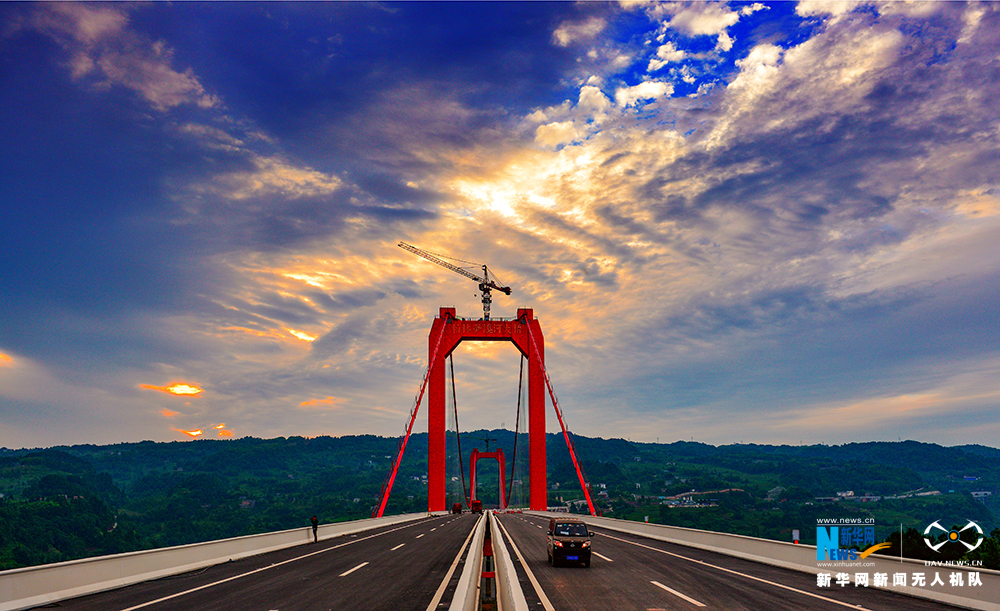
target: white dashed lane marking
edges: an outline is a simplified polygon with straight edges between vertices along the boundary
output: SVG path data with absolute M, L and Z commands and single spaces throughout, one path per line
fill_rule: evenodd
M 352 573 L 369 564 L 369 562 L 364 562 L 349 570 L 339 575 L 340 577 L 344 577 Z

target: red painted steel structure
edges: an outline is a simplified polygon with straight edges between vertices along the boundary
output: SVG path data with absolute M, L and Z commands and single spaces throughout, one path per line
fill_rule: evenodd
M 533 510 L 545 510 L 547 506 L 546 485 L 545 396 L 546 384 L 544 377 L 544 341 L 539 322 L 533 318 L 533 309 L 517 309 L 516 320 L 464 320 L 456 317 L 454 308 L 441 307 L 439 316 L 434 320 L 429 337 L 429 367 L 427 381 L 428 413 L 428 511 L 446 511 L 446 473 L 445 469 L 446 427 L 446 392 L 445 359 L 463 341 L 511 341 L 528 360 L 528 371 L 529 497 L 529 507 Z
M 485 458 L 494 458 L 498 461 L 500 494 L 499 509 L 506 510 L 506 483 L 505 456 L 502 450 L 498 448 L 495 452 L 481 452 L 477 449 L 473 449 L 470 458 L 470 468 L 471 488 L 469 504 L 470 508 L 472 502 L 476 500 L 476 467 L 478 460 Z

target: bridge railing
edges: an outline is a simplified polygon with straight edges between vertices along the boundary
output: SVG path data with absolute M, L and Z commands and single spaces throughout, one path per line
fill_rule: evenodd
M 311 542 L 313 538 L 311 526 L 307 527 L 180 546 L 83 559 L 0 572 L 0 611 L 14 611 L 53 603 L 75 597 L 113 589 L 170 575 L 178 574 L 233 560 L 278 550 Z M 317 536 L 322 539 L 365 531 L 382 526 L 401 523 L 427 517 L 427 512 L 320 525 Z
M 967 608 L 988 611 L 1000 611 L 1000 572 L 976 567 L 950 565 L 942 566 L 927 566 L 924 561 L 870 555 L 863 561 L 873 566 L 853 568 L 849 566 L 822 567 L 817 565 L 817 546 L 788 543 L 739 535 L 601 517 L 582 517 L 587 523 L 621 532 L 640 535 L 650 538 L 813 574 L 826 573 L 849 573 L 852 583 L 857 573 L 884 573 L 890 575 L 901 572 L 926 574 L 927 587 L 905 586 L 887 587 L 883 589 Z M 969 584 L 969 573 L 977 572 L 982 586 L 954 585 L 949 584 L 949 574 L 954 571 L 964 572 L 963 584 Z M 566 513 L 539 512 L 529 511 L 530 514 L 547 517 L 565 517 Z M 944 585 L 931 586 L 933 572 L 941 572 Z

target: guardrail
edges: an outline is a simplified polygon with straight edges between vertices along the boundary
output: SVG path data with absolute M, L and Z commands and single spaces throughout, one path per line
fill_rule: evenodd
M 178 574 L 229 561 L 313 542 L 312 528 L 307 527 L 195 544 L 91 558 L 0 572 L 0 611 L 15 611 L 53 603 L 70 598 L 117 588 L 170 575 Z M 321 525 L 318 532 L 320 540 L 359 532 L 383 526 L 407 522 L 427 517 L 429 513 L 419 513 Z
M 932 582 L 931 572 L 943 573 L 943 585 L 934 587 L 899 586 L 879 588 L 967 608 L 988 611 L 1000 611 L 1000 571 L 964 566 L 928 566 L 922 561 L 870 555 L 863 562 L 873 564 L 862 569 L 846 566 L 823 567 L 817 565 L 817 546 L 788 543 L 731 534 L 608 518 L 581 516 L 588 524 L 668 542 L 813 574 L 848 572 L 853 582 L 856 573 L 925 573 L 928 585 Z M 952 586 L 949 581 L 949 573 L 958 571 L 964 572 L 963 584 L 969 584 L 969 573 L 978 572 L 982 586 Z M 565 517 L 565 513 L 525 511 L 529 514 L 546 517 Z

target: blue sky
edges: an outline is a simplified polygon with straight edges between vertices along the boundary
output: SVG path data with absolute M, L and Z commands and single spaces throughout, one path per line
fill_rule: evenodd
M 1000 178 L 1000 5 L 944 2 L 668 3 L 490 3 L 157 3 L 147 4 L 5 3 L 0 6 L 0 219 L 4 228 L 0 270 L 0 446 L 12 447 L 227 436 L 400 434 L 426 367 L 427 333 L 440 306 L 456 306 L 460 316 L 481 316 L 475 284 L 396 247 L 400 240 L 459 259 L 489 264 L 514 293 L 494 296 L 494 317 L 532 306 L 545 332 L 548 369 L 571 429 L 585 435 L 653 441 L 804 443 L 908 439 L 996 445 L 1000 396 Z M 454 355 L 462 428 L 512 426 L 517 402 L 518 355 L 510 344 L 463 344 Z

